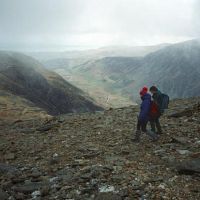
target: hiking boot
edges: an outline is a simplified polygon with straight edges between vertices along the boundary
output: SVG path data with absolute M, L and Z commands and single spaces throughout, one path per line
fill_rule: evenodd
M 158 141 L 159 137 L 154 137 L 156 138 L 152 138 L 152 142 L 154 142 Z
M 136 138 L 134 138 L 130 140 L 133 142 L 138 143 L 140 142 L 140 139 Z
M 140 137 L 141 131 L 137 130 L 135 134 L 135 137 L 132 139 L 130 139 L 134 142 L 140 142 Z
M 151 141 L 157 141 L 159 138 L 159 136 L 154 132 L 150 130 L 146 130 L 148 131 L 146 132 L 148 136 L 151 136 L 149 137 L 153 140 Z

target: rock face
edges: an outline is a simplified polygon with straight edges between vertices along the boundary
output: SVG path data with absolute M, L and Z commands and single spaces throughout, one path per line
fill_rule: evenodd
M 99 106 L 95 105 L 90 98 L 86 96 L 83 92 L 70 84 L 54 72 L 51 72 L 41 67 L 41 64 L 35 60 L 29 57 L 22 54 L 9 52 L 0 52 L 0 83 L 1 81 L 0 89 L 22 97 L 34 103 L 38 107 L 42 108 L 50 114 L 54 115 L 66 113 L 77 112 L 84 112 L 91 111 L 102 110 Z
M 138 111 L 138 107 L 131 107 L 116 109 L 112 109 L 96 113 L 71 114 L 55 117 L 50 121 L 44 123 L 35 115 L 34 119 L 28 120 L 22 119 L 16 123 L 8 124 L 0 119 L 0 197 L 5 199 L 38 199 L 51 200 L 56 199 L 107 200 L 158 199 L 200 199 L 200 185 L 199 170 L 200 148 L 200 112 L 198 109 L 197 99 L 193 99 L 177 100 L 170 103 L 170 108 L 161 118 L 161 122 L 163 129 L 163 133 L 157 142 L 151 142 L 147 135 L 143 134 L 140 143 L 134 143 L 130 140 L 134 135 Z M 192 115 L 182 115 L 177 118 L 170 117 L 172 113 L 177 113 L 182 112 L 186 109 L 191 111 Z

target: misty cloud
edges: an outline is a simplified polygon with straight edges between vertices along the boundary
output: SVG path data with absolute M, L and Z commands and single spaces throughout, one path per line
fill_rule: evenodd
M 49 45 L 94 45 L 98 46 L 107 45 L 141 45 L 168 42 L 174 42 L 198 37 L 200 32 L 199 16 L 200 4 L 198 0 L 169 0 L 167 1 L 155 0 L 68 0 L 0 0 L 0 45 L 8 45 L 12 46 L 25 45 L 27 46 L 32 45 L 40 46 Z

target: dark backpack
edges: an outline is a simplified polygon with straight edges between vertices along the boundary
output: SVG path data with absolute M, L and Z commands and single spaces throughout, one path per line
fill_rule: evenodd
M 168 109 L 169 101 L 169 96 L 166 94 L 162 94 L 161 106 L 160 104 L 159 106 L 161 114 L 162 113 L 163 113 L 165 109 Z

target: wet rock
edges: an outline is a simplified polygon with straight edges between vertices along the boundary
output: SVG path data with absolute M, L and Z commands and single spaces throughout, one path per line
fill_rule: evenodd
M 51 165 L 58 164 L 59 162 L 59 158 L 51 158 L 49 161 L 50 166 Z
M 176 168 L 179 173 L 182 174 L 200 174 L 200 159 L 192 159 L 194 160 L 190 160 L 184 161 L 179 164 L 178 164 Z
M 173 114 L 168 115 L 169 118 L 178 118 L 186 116 L 188 117 L 192 116 L 192 109 L 185 109 L 185 110 L 173 113 Z
M 34 191 L 34 193 L 33 191 L 31 195 L 33 199 L 35 199 L 40 196 L 41 196 L 41 192 L 39 191 Z
M 96 129 L 101 129 L 105 127 L 105 125 L 97 125 L 92 128 Z
M 33 182 L 29 183 L 25 183 L 24 185 L 14 186 L 13 185 L 12 190 L 14 190 L 16 192 L 27 194 L 31 193 L 38 190 L 43 187 L 43 184 L 39 182 Z
M 43 197 L 48 195 L 50 190 L 51 189 L 47 186 L 43 186 L 45 187 L 41 187 L 43 188 L 39 191 L 41 191 L 41 196 Z
M 200 158 L 200 152 L 195 152 L 197 153 L 192 153 L 190 156 L 193 158 Z
M 191 153 L 189 150 L 177 150 L 178 153 L 182 155 L 187 155 Z
M 11 174 L 16 173 L 18 172 L 17 168 L 16 168 L 13 166 L 8 164 L 0 163 L 0 173 L 13 173 Z
M 188 144 L 189 140 L 188 138 L 184 137 L 172 137 L 171 143 L 172 142 L 173 143 L 177 143 L 182 144 L 185 145 L 183 144 Z
M 100 194 L 101 193 L 114 192 L 115 190 L 114 186 L 106 185 L 101 186 L 99 189 Z
M 30 175 L 32 178 L 37 178 L 41 176 L 43 174 L 37 169 L 32 169 L 32 171 Z
M 36 130 L 41 132 L 48 131 L 54 127 L 55 127 L 55 124 L 48 124 L 43 126 L 42 126 L 36 129 Z
M 14 196 L 16 200 L 24 200 L 25 199 L 25 195 L 22 193 L 16 193 Z
M 8 200 L 9 196 L 6 192 L 1 189 L 0 190 L 0 200 Z
M 13 185 L 14 184 L 21 183 L 25 181 L 25 178 L 21 177 L 13 177 L 12 180 Z
M 101 193 L 97 195 L 96 194 L 95 200 L 122 200 L 122 199 L 119 195 L 111 193 Z
M 8 153 L 10 154 L 6 154 L 5 157 L 6 160 L 14 160 L 15 158 L 15 154 L 13 153 Z
M 156 155 L 160 156 L 165 155 L 166 151 L 165 149 L 159 149 L 154 151 L 155 155 Z
M 167 186 L 163 183 L 162 183 L 157 187 L 164 190 L 166 187 Z
M 90 158 L 96 157 L 101 154 L 99 153 L 101 152 L 98 152 L 94 153 L 84 154 L 83 157 L 87 159 Z

